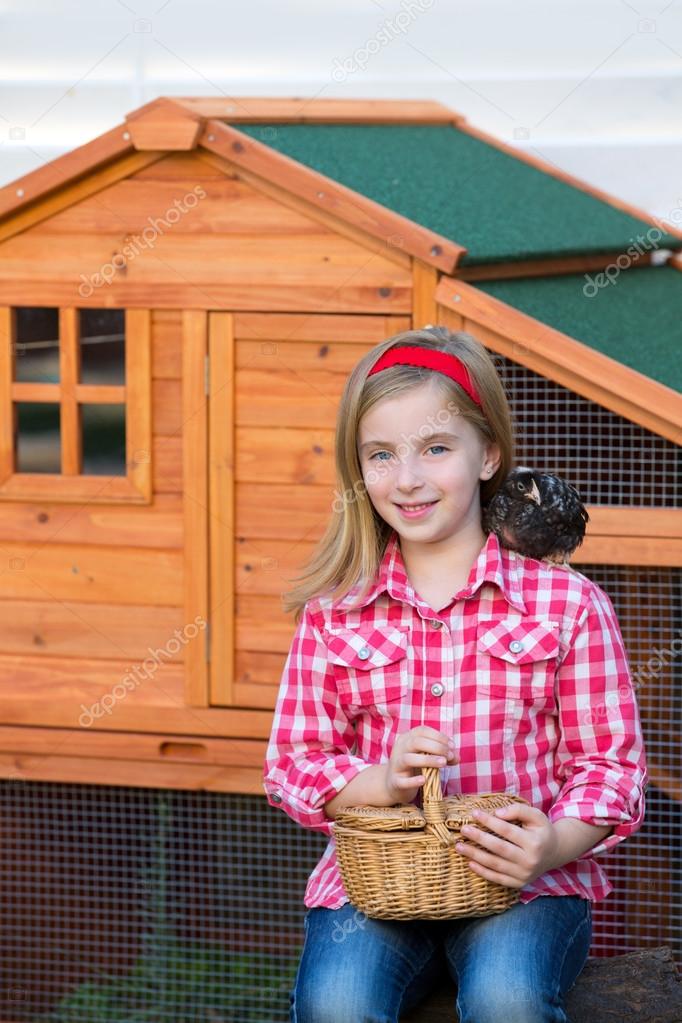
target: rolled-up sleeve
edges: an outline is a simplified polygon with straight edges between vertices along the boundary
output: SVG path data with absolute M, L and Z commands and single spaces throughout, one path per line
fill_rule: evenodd
M 295 632 L 283 670 L 263 772 L 263 783 L 270 805 L 280 808 L 303 827 L 332 835 L 333 822 L 325 814 L 324 805 L 356 775 L 370 764 L 350 752 L 356 739 L 353 726 L 341 709 L 326 647 L 307 603 Z
M 611 848 L 639 829 L 644 817 L 647 768 L 639 712 L 624 644 L 614 610 L 608 595 L 596 585 L 592 584 L 587 605 L 578 617 L 568 651 L 557 672 L 560 738 L 555 758 L 555 774 L 563 786 L 548 815 L 553 822 L 563 817 L 574 817 L 596 826 L 611 826 L 613 831 L 580 858 L 592 857 Z

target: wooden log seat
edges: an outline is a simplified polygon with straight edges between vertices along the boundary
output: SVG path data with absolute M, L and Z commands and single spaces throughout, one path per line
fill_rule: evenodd
M 566 1009 L 570 1023 L 682 1023 L 682 978 L 675 964 L 670 947 L 661 947 L 650 950 L 637 951 L 617 956 L 589 959 L 575 985 L 566 998 Z M 455 1023 L 455 985 L 448 976 L 439 987 L 409 1014 L 401 1016 L 400 1023 Z

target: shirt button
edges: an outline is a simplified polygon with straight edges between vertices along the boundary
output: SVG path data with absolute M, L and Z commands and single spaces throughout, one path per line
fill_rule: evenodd
M 438 697 L 442 695 L 444 691 L 444 686 L 439 683 L 434 683 L 431 687 L 431 692 L 434 696 L 438 696 Z
M 281 803 L 282 801 L 282 797 L 279 793 L 275 792 L 271 794 L 271 800 L 276 803 Z
M 441 621 L 435 619 L 430 621 L 430 625 L 435 629 L 439 629 L 442 628 L 443 624 Z
M 370 655 L 370 647 L 365 646 L 359 650 L 358 655 L 361 659 L 367 659 Z
M 509 647 L 510 651 L 514 653 L 518 653 L 522 651 L 524 647 L 522 642 L 518 640 L 514 640 L 510 642 Z

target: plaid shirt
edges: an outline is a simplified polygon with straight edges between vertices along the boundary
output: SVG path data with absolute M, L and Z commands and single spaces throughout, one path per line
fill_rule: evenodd
M 595 856 L 635 832 L 643 820 L 646 765 L 638 710 L 622 638 L 610 599 L 602 589 L 572 568 L 555 567 L 501 548 L 494 533 L 489 534 L 464 587 L 446 607 L 435 613 L 410 585 L 395 531 L 389 540 L 375 584 L 361 603 L 351 606 L 361 589 L 359 584 L 341 600 L 319 597 L 306 603 L 284 667 L 262 778 L 269 802 L 304 827 L 329 834 L 330 841 L 308 880 L 303 904 L 336 908 L 349 901 L 338 870 L 332 821 L 322 807 L 365 767 L 388 761 L 396 735 L 423 723 L 454 737 L 458 764 L 441 769 L 443 795 L 503 791 L 519 794 L 554 821 L 567 816 L 595 825 L 613 825 L 613 832 L 578 859 L 545 873 L 520 891 L 522 903 L 541 895 L 576 895 L 595 901 L 606 897 L 613 887 Z

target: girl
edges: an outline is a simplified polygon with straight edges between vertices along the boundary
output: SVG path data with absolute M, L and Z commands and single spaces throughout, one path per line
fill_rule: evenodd
M 429 328 L 398 334 L 366 353 L 350 374 L 341 400 L 336 431 L 337 496 L 331 520 L 302 584 L 291 592 L 285 610 L 296 610 L 296 629 L 282 677 L 263 774 L 268 801 L 302 825 L 331 836 L 326 850 L 309 878 L 305 894 L 305 941 L 290 1002 L 291 1023 L 393 1023 L 419 1002 L 446 968 L 458 987 L 452 1018 L 467 1023 L 566 1021 L 562 1000 L 585 964 L 591 939 L 591 904 L 613 889 L 595 856 L 637 831 L 643 817 L 646 771 L 639 717 L 620 630 L 608 595 L 579 572 L 562 570 L 502 548 L 495 534 L 483 533 L 481 511 L 513 466 L 511 415 L 500 379 L 485 348 L 468 334 Z M 390 921 L 368 918 L 351 905 L 338 873 L 332 822 L 340 807 L 420 802 L 425 765 L 439 766 L 444 794 L 504 791 L 515 793 L 529 801 L 478 817 L 494 834 L 469 827 L 459 848 L 475 874 L 520 890 L 519 902 L 499 916 L 445 920 Z

